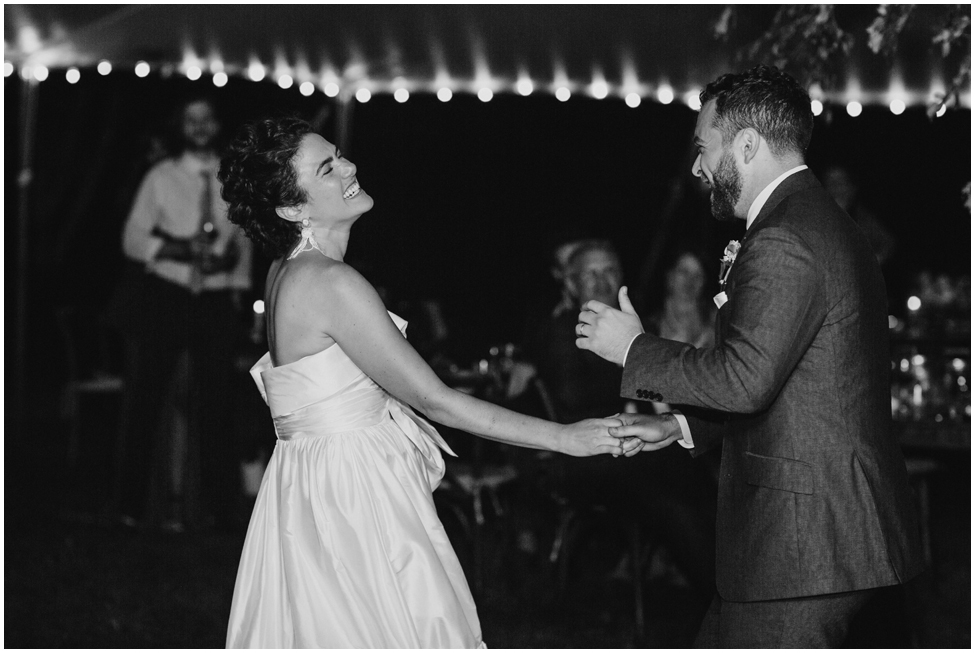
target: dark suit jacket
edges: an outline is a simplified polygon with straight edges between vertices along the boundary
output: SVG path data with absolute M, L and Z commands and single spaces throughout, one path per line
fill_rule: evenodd
M 717 588 L 723 599 L 735 601 L 765 600 L 859 590 L 904 582 L 920 571 L 919 538 L 915 506 L 900 448 L 890 431 L 889 350 L 885 285 L 877 263 L 863 234 L 806 169 L 787 178 L 772 194 L 744 238 L 726 285 L 728 301 L 718 312 L 715 347 L 701 349 L 648 335 L 639 336 L 631 347 L 625 364 L 621 395 L 633 398 L 653 398 L 706 410 L 686 410 L 696 452 L 723 442 L 717 517 Z

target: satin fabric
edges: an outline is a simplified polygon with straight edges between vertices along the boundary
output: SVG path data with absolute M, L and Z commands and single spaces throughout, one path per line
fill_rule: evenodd
M 336 343 L 320 353 L 274 368 L 267 353 L 250 371 L 272 413 L 278 439 L 258 495 L 241 556 L 227 634 L 227 648 L 483 648 L 478 617 L 465 576 L 436 513 L 432 493 L 445 474 L 440 448 L 454 455 L 434 428 L 361 372 Z M 406 321 L 389 314 L 405 335 Z

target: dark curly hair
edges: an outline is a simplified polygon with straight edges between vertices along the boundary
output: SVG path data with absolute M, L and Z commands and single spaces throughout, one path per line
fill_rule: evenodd
M 228 204 L 228 219 L 241 227 L 249 238 L 262 248 L 267 255 L 276 258 L 286 255 L 295 244 L 300 232 L 299 225 L 278 216 L 275 209 L 279 207 L 299 206 L 308 199 L 298 184 L 297 173 L 293 164 L 304 136 L 313 132 L 311 125 L 295 116 L 254 121 L 244 125 L 233 139 L 221 161 L 218 177 L 222 185 L 221 195 Z
M 725 74 L 708 84 L 700 94 L 702 108 L 709 100 L 715 100 L 715 112 L 712 126 L 722 132 L 724 144 L 729 143 L 741 129 L 753 128 L 766 140 L 773 155 L 780 156 L 790 152 L 804 154 L 811 140 L 813 128 L 813 117 L 809 95 L 796 79 L 774 67 L 759 65 L 743 73 Z

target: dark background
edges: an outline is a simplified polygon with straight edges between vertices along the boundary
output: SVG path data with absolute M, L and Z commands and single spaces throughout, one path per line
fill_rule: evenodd
M 452 324 L 476 356 L 490 344 L 517 338 L 527 310 L 550 301 L 553 291 L 547 272 L 551 248 L 563 238 L 584 236 L 608 238 L 620 249 L 630 285 L 639 279 L 654 240 L 663 239 L 664 252 L 685 244 L 699 249 L 713 269 L 727 239 L 741 235 L 744 225 L 720 225 L 709 216 L 703 186 L 689 175 L 695 113 L 678 101 L 666 106 L 648 100 L 632 110 L 620 100 L 574 97 L 563 104 L 545 92 L 526 97 L 500 93 L 488 104 L 461 93 L 445 104 L 428 94 L 415 94 L 404 105 L 383 94 L 364 104 L 354 102 L 350 141 L 343 146 L 376 205 L 354 228 L 348 258 L 374 282 L 387 287 L 395 298 L 441 298 Z M 29 358 L 36 360 L 50 349 L 42 347 L 51 305 L 69 302 L 96 310 L 107 300 L 121 267 L 120 234 L 133 194 L 146 169 L 150 135 L 164 133 L 175 100 L 198 89 L 209 89 L 219 104 L 228 133 L 245 120 L 279 112 L 294 112 L 311 119 L 324 116 L 323 135 L 335 139 L 336 103 L 319 92 L 309 98 L 267 82 L 255 83 L 234 77 L 220 90 L 204 80 L 140 78 L 122 71 L 104 78 L 85 68 L 81 83 L 69 85 L 58 70 L 39 89 L 28 273 Z M 925 269 L 957 276 L 970 272 L 970 213 L 963 207 L 962 188 L 970 180 L 971 110 L 951 111 L 932 122 L 918 106 L 897 117 L 883 106 L 867 106 L 857 119 L 833 105 L 818 119 L 807 162 L 815 172 L 833 161 L 848 165 L 860 181 L 862 200 L 896 238 L 895 254 L 885 267 L 893 313 L 900 315 L 914 275 Z M 16 76 L 5 79 L 5 180 L 7 301 L 10 306 L 15 273 L 17 148 L 20 84 Z M 663 228 L 661 216 L 674 183 L 684 183 L 686 198 L 670 228 Z M 259 296 L 267 261 L 257 260 L 255 297 Z

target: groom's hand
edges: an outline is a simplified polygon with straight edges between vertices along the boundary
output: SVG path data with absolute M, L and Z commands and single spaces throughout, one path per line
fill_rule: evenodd
M 576 347 L 589 350 L 609 361 L 622 366 L 628 348 L 634 337 L 644 332 L 642 324 L 628 298 L 626 286 L 619 290 L 619 302 L 622 310 L 618 310 L 595 300 L 588 301 L 582 308 L 576 328 Z
M 609 435 L 623 439 L 624 456 L 632 456 L 642 450 L 656 451 L 663 448 L 682 438 L 682 432 L 676 418 L 672 414 L 654 415 L 648 415 L 632 413 L 624 413 L 614 417 L 622 422 L 621 426 L 609 428 Z M 641 447 L 627 447 L 625 443 L 631 438 L 638 439 L 643 443 Z

